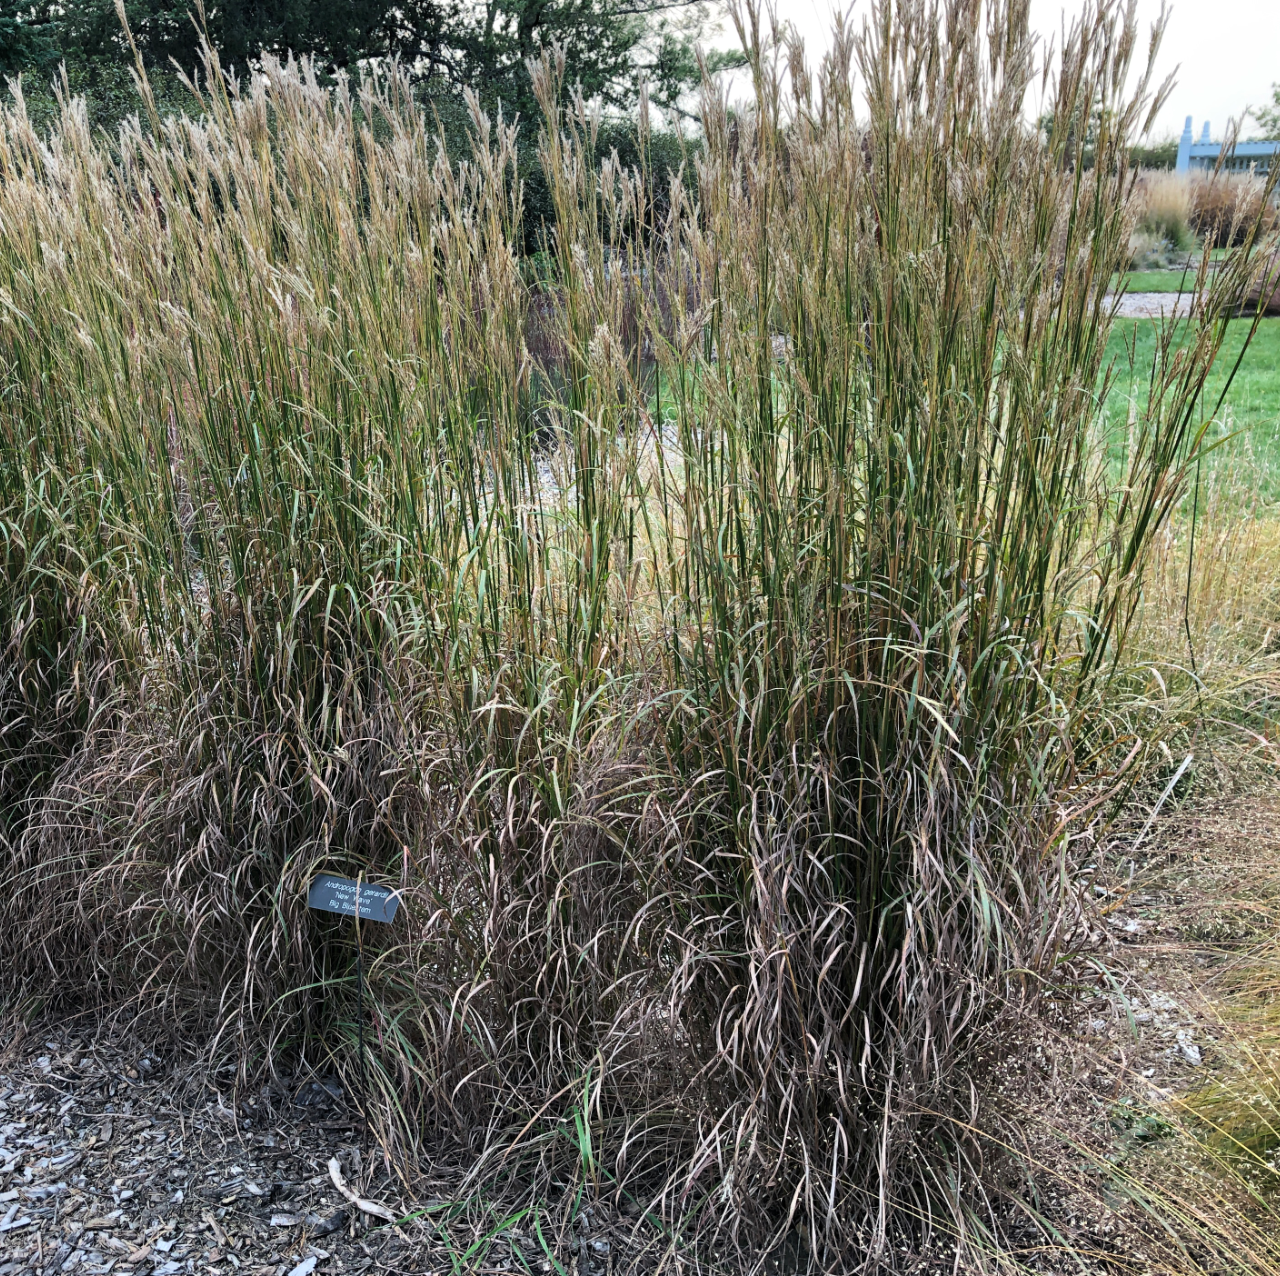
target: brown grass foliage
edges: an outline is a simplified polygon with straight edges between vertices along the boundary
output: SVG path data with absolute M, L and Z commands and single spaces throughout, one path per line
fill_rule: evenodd
M 1193 728 L 1223 742 L 1234 767 L 1248 769 L 1251 754 L 1265 767 L 1275 766 L 1274 707 L 1280 688 L 1277 660 L 1280 631 L 1280 524 L 1273 509 L 1257 498 L 1266 480 L 1247 436 L 1227 439 L 1223 449 L 1210 455 L 1183 506 L 1157 538 L 1148 588 L 1135 633 L 1134 654 L 1143 653 L 1157 679 L 1150 685 L 1157 700 L 1196 701 Z M 1219 427 L 1224 436 L 1235 433 L 1229 412 Z
M 1240 244 L 1260 220 L 1268 229 L 1276 225 L 1277 217 L 1271 183 L 1253 174 L 1223 172 L 1192 180 L 1189 192 L 1189 223 L 1206 248 L 1218 248 Z

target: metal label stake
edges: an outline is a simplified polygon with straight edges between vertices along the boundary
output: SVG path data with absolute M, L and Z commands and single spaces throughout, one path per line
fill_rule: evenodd
M 364 920 L 388 924 L 394 920 L 399 904 L 399 893 L 388 888 L 362 881 L 362 875 L 353 881 L 330 874 L 320 874 L 310 885 L 307 902 L 311 909 L 353 917 L 357 954 L 357 993 L 358 1039 L 361 1105 L 368 1125 L 367 1071 L 363 1021 L 363 958 L 360 922 Z

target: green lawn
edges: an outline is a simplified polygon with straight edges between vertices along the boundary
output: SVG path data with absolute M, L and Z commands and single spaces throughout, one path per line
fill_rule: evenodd
M 1194 268 L 1186 271 L 1174 270 L 1131 272 L 1124 277 L 1126 293 L 1142 293 L 1146 292 L 1175 293 L 1182 291 L 1190 291 L 1194 286 L 1196 274 Z
M 1224 455 L 1250 454 L 1258 466 L 1258 496 L 1267 503 L 1280 501 L 1280 318 L 1264 319 L 1236 375 L 1213 430 L 1218 435 L 1238 434 L 1223 450 Z M 1144 319 L 1120 319 L 1115 322 L 1107 353 L 1114 362 L 1114 382 L 1107 401 L 1108 415 L 1121 425 L 1127 417 L 1129 396 L 1136 396 L 1140 404 L 1145 401 L 1156 344 L 1156 322 Z M 1208 388 L 1205 412 L 1211 413 L 1248 333 L 1251 321 L 1239 320 L 1231 322 L 1228 336 Z

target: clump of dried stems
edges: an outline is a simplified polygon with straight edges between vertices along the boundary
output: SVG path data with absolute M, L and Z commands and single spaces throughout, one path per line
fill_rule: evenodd
M 1218 248 L 1243 241 L 1261 221 L 1265 229 L 1275 225 L 1274 184 L 1251 172 L 1241 173 L 1215 172 L 1210 176 L 1187 181 L 1188 223 L 1206 248 Z
M 1192 184 L 1184 174 L 1166 171 L 1154 170 L 1141 173 L 1135 187 L 1135 196 L 1138 207 L 1138 227 L 1162 240 L 1175 250 L 1187 250 L 1195 243 L 1190 223 L 1192 207 Z
M 1191 335 L 1161 349 L 1148 402 L 1117 453 L 1098 432 L 1109 287 L 1133 228 L 1126 154 L 1151 98 L 1123 95 L 1137 32 L 1109 0 L 1076 27 L 1044 81 L 1057 119 L 1102 103 L 1090 171 L 1068 126 L 1038 136 L 1023 107 L 1039 68 L 1023 2 L 885 1 L 859 34 L 841 26 L 819 71 L 745 15 L 755 101 L 739 111 L 706 85 L 696 177 L 665 190 L 595 151 L 597 116 L 565 87 L 554 53 L 533 69 L 543 107 L 542 158 L 556 206 L 550 279 L 520 269 L 514 129 L 476 114 L 471 158 L 451 164 L 398 72 L 326 90 L 307 65 L 273 63 L 237 87 L 210 56 L 202 113 L 92 137 L 77 102 L 40 138 L 17 97 L 0 118 L 0 622 L 0 764 L 5 985 L 26 1008 L 133 999 L 249 1071 L 302 1061 L 355 1073 L 354 934 L 305 908 L 307 882 L 321 868 L 399 886 L 405 906 L 393 929 L 363 928 L 371 1119 L 401 1167 L 452 1158 L 483 1184 L 627 1193 L 680 1233 L 757 1245 L 797 1227 L 816 1263 L 891 1263 L 899 1240 L 953 1204 L 975 1171 L 923 1114 L 970 1102 L 956 1063 L 1005 972 L 1049 963 L 1070 939 L 1063 892 L 1073 824 L 1143 756 L 1123 727 L 1125 643 L 1149 555 L 1203 443 L 1197 398 L 1257 254 L 1252 239 L 1212 276 Z

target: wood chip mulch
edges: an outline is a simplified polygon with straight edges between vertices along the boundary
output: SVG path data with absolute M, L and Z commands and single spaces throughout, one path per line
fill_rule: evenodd
M 378 1159 L 361 1152 L 360 1127 L 353 1122 L 336 1086 L 312 1082 L 292 1093 L 264 1092 L 239 1103 L 206 1086 L 202 1105 L 154 1053 L 132 1050 L 123 1038 L 87 1041 L 54 1032 L 0 1058 L 0 1276 L 52 1276 L 56 1273 L 167 1276 L 198 1272 L 213 1276 L 307 1276 L 312 1273 L 429 1272 L 426 1224 L 410 1222 L 398 1228 L 361 1214 L 337 1191 L 327 1166 L 336 1156 L 349 1185 L 400 1214 L 398 1194 Z

